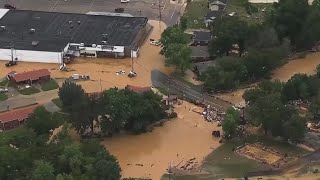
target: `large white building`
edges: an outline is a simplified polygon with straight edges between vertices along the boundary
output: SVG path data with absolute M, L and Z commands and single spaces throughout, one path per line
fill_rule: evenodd
M 145 39 L 150 28 L 145 17 L 134 17 L 99 14 L 95 13 L 87 14 L 78 14 L 34 11 L 24 10 L 16 10 L 0 9 L 0 60 L 7 60 L 16 59 L 20 61 L 50 63 L 61 63 L 64 56 L 81 56 L 106 57 L 112 57 L 119 58 L 127 56 L 137 56 L 139 48 Z

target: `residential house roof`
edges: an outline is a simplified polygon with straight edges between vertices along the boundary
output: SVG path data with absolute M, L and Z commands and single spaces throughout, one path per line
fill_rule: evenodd
M 208 57 L 210 56 L 208 51 L 208 47 L 206 46 L 190 46 L 192 53 L 191 52 L 191 57 L 195 58 L 200 57 Z
M 193 34 L 193 39 L 196 41 L 209 41 L 211 38 L 211 33 L 206 31 L 194 31 Z
M 49 76 L 50 75 L 50 71 L 49 73 L 48 69 L 41 69 L 37 70 L 29 71 L 20 73 L 8 74 L 17 82 L 21 82 L 25 81 L 30 80 L 32 81 L 37 80 L 41 77 Z
M 222 5 L 226 5 L 227 4 L 227 0 L 210 0 L 208 1 L 210 5 L 211 4 Z
M 13 110 L 1 113 L 0 114 L 0 123 L 4 123 L 13 121 L 17 120 L 21 121 L 27 118 L 34 110 L 34 109 L 38 107 L 40 105 L 34 105 L 32 106 L 26 107 Z
M 130 90 L 137 93 L 142 93 L 151 91 L 151 87 L 144 87 L 136 86 L 128 85 L 124 88 Z
M 222 11 L 210 11 L 206 14 L 205 19 L 208 20 L 214 20 L 216 18 L 221 16 L 222 15 Z
M 215 61 L 208 61 L 204 62 L 194 63 L 195 67 L 199 73 L 200 75 L 206 71 L 209 67 L 214 66 L 217 64 L 217 61 L 213 60 Z

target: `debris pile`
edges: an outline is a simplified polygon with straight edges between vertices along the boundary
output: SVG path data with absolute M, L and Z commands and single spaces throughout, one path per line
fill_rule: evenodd
M 196 170 L 198 167 L 198 161 L 197 163 L 196 158 L 192 158 L 188 160 L 186 162 L 180 166 L 179 164 L 182 164 L 180 163 L 175 167 L 177 168 L 187 172 L 190 172 Z
M 219 122 L 223 121 L 225 113 L 216 108 L 209 105 L 204 109 L 204 112 L 202 113 L 206 120 L 210 122 L 215 121 L 219 121 Z

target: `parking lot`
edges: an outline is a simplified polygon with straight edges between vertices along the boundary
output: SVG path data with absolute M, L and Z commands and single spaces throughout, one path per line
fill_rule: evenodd
M 90 11 L 99 12 L 114 12 L 116 8 L 124 8 L 124 13 L 128 13 L 134 16 L 145 16 L 153 20 L 159 20 L 159 8 L 162 14 L 161 19 L 168 25 L 172 25 L 176 23 L 181 13 L 183 4 L 176 4 L 170 3 L 170 0 L 132 0 L 128 3 L 121 3 L 120 0 L 27 0 L 4 0 L 0 2 L 1 9 L 6 3 L 12 5 L 16 6 L 17 9 L 30 10 L 45 11 L 58 12 L 81 13 L 86 13 Z

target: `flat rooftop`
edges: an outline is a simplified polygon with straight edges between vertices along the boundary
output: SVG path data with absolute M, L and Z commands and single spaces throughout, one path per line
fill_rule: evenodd
M 132 17 L 112 16 L 96 15 L 48 12 L 24 10 L 9 10 L 0 20 L 0 26 L 5 26 L 5 30 L 0 29 L 0 49 L 8 49 L 14 44 L 14 49 L 25 50 L 46 51 L 61 52 L 68 43 L 83 43 L 89 46 L 93 44 L 102 44 L 102 41 L 106 41 L 107 45 L 116 46 L 130 46 L 139 32 L 147 23 L 148 19 L 145 17 Z M 33 41 L 39 41 L 36 46 L 31 45 Z M 35 33 L 30 33 L 30 29 L 34 29 Z M 104 37 L 103 34 L 107 34 Z

